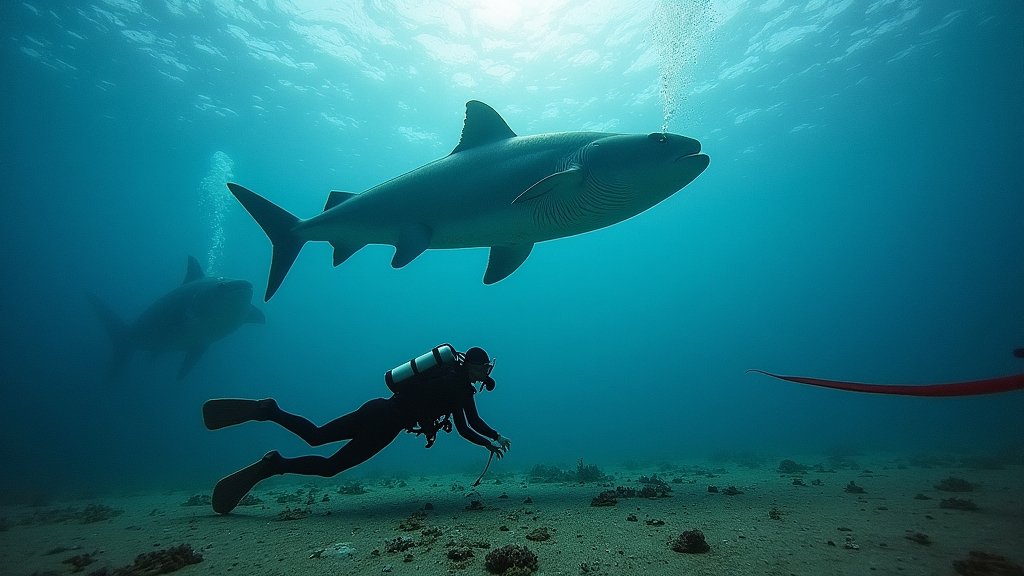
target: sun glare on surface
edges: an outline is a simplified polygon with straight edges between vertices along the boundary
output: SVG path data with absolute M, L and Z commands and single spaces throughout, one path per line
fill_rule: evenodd
M 537 12 L 545 11 L 553 3 L 543 0 L 465 0 L 457 4 L 467 15 L 473 24 L 495 30 L 508 30 L 521 25 L 524 19 L 528 19 Z

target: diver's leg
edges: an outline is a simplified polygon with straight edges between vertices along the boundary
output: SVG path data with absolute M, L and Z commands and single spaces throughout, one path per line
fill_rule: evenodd
M 214 488 L 212 499 L 212 505 L 215 512 L 225 515 L 235 508 L 244 496 L 259 482 L 277 473 L 278 464 L 283 460 L 276 451 L 272 451 L 256 462 L 220 480 Z
M 281 458 L 278 467 L 284 473 L 330 477 L 364 462 L 379 452 L 393 441 L 402 430 L 401 426 L 388 429 L 384 426 L 371 430 L 362 431 L 342 447 L 331 457 L 313 456 L 306 456 L 294 458 Z
M 355 411 L 335 419 L 322 426 L 317 426 L 305 418 L 284 411 L 276 406 L 270 412 L 267 419 L 277 423 L 301 438 L 311 446 L 319 446 L 327 443 L 352 439 L 360 431 L 397 418 L 397 406 L 388 399 L 378 398 L 367 402 Z

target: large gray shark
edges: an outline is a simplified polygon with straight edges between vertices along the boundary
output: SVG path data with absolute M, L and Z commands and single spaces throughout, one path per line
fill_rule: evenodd
M 482 102 L 469 101 L 460 142 L 449 155 L 359 193 L 331 192 L 322 214 L 302 220 L 250 190 L 230 182 L 227 187 L 264 230 L 274 246 L 266 300 L 274 295 L 306 241 L 327 241 L 333 245 L 335 267 L 367 244 L 395 245 L 396 250 L 391 263 L 396 269 L 406 265 L 427 249 L 490 247 L 489 259 L 483 280 L 486 285 L 505 279 L 524 262 L 537 242 L 570 236 L 606 227 L 641 213 L 683 188 L 705 170 L 710 163 L 697 140 L 671 133 L 619 134 L 592 132 L 570 132 L 517 136 L 496 111 Z
M 117 374 L 136 349 L 146 350 L 156 354 L 166 351 L 185 351 L 186 355 L 176 377 L 180 380 L 191 370 L 210 344 L 233 332 L 244 323 L 265 324 L 264 314 L 252 305 L 253 286 L 247 281 L 205 276 L 196 258 L 189 256 L 186 276 L 182 284 L 159 299 L 145 310 L 133 324 L 126 324 L 112 311 L 95 297 L 90 297 L 114 344 L 114 353 L 110 369 L 111 378 Z

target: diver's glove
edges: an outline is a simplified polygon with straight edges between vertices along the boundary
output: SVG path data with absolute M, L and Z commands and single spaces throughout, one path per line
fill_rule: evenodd
M 495 458 L 501 459 L 504 454 L 502 446 L 496 440 L 491 440 L 487 446 L 488 449 Z
M 512 442 L 507 438 L 499 434 L 497 439 L 495 441 L 501 448 L 503 452 L 507 452 L 510 448 Z

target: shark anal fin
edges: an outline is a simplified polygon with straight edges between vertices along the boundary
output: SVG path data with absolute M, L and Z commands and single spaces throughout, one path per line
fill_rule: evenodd
M 466 103 L 466 116 L 462 135 L 459 143 L 451 154 L 457 153 L 467 149 L 488 144 L 502 140 L 516 137 L 516 134 L 512 131 L 504 120 L 493 108 L 479 101 L 473 100 Z
M 183 284 L 204 278 L 205 275 L 199 263 L 196 258 L 190 255 L 187 260 L 187 272 Z
M 333 256 L 333 266 L 337 267 L 348 259 L 356 252 L 361 249 L 364 245 L 349 245 L 334 241 L 329 242 L 334 247 Z
M 396 251 L 391 263 L 392 267 L 397 268 L 403 267 L 409 263 L 417 257 L 429 247 L 432 235 L 432 231 L 426 226 L 422 224 L 417 224 L 404 227 L 400 232 L 398 241 L 396 244 Z
M 584 181 L 583 169 L 574 167 L 566 170 L 549 175 L 533 185 L 514 199 L 511 204 L 516 204 L 544 196 L 553 201 L 561 200 L 562 195 L 577 194 Z
M 324 207 L 325 212 L 358 195 L 350 192 L 336 191 L 332 191 L 329 195 Z
M 189 349 L 178 371 L 177 378 L 180 381 L 190 372 L 206 350 L 208 346 L 200 345 Z
M 249 310 L 243 323 L 262 324 L 266 324 L 266 319 L 264 313 L 260 310 L 254 306 L 250 306 Z
M 527 258 L 533 249 L 534 243 L 520 244 L 508 246 L 494 246 L 490 248 L 488 263 L 483 280 L 484 284 L 493 284 L 505 278 L 514 272 Z

